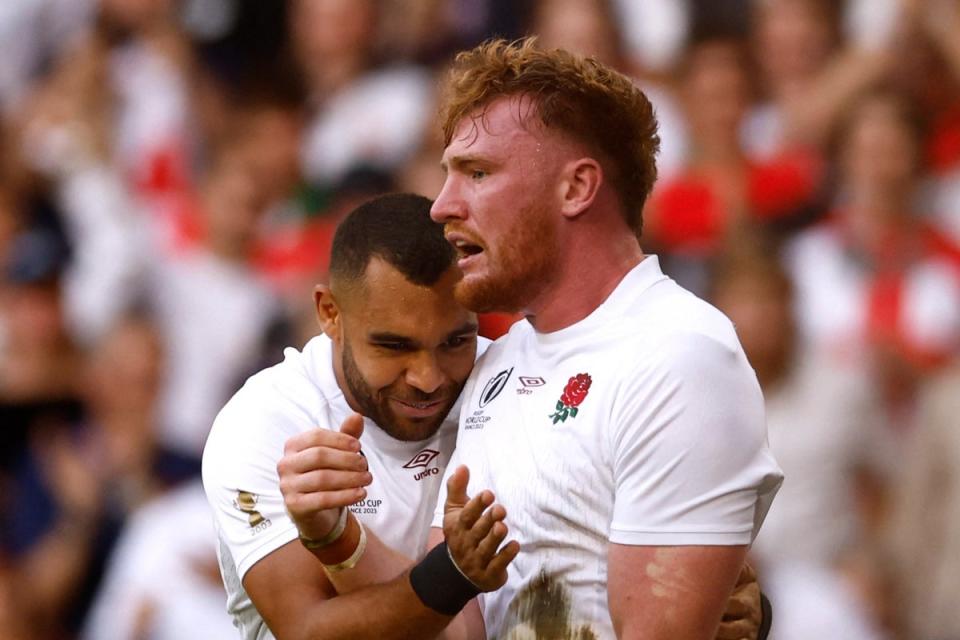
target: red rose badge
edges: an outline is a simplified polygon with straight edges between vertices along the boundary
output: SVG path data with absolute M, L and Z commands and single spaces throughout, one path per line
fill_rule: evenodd
M 549 416 L 555 424 L 560 421 L 564 421 L 569 417 L 576 417 L 579 406 L 586 397 L 592 383 L 591 375 L 584 373 L 580 373 L 570 379 L 565 387 L 560 399 L 557 403 L 555 412 Z

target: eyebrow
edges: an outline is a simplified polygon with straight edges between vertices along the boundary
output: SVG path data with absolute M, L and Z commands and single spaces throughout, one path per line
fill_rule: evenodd
M 448 170 L 448 166 L 453 166 L 458 168 L 476 162 L 483 162 L 488 164 L 492 163 L 490 159 L 473 154 L 464 154 L 451 157 L 449 160 L 441 160 L 440 165 L 442 170 L 446 172 Z
M 368 340 L 372 342 L 391 343 L 400 343 L 410 345 L 419 345 L 419 342 L 407 336 L 390 332 L 376 332 L 368 335 Z M 476 333 L 479 325 L 475 322 L 468 322 L 452 331 L 445 336 L 445 341 L 455 337 L 470 333 Z

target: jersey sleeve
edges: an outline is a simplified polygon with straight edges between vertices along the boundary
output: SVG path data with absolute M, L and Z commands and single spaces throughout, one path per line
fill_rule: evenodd
M 297 538 L 298 532 L 284 505 L 276 466 L 283 454 L 284 444 L 289 437 L 315 426 L 306 412 L 283 404 L 282 399 L 266 397 L 245 387 L 224 408 L 217 417 L 204 453 L 203 466 L 203 485 L 212 509 L 220 543 L 221 565 L 226 553 L 235 567 L 238 581 L 258 561 L 276 549 Z
M 611 415 L 610 430 L 615 490 L 610 542 L 634 545 L 744 545 L 752 542 L 783 476 L 768 449 L 762 394 L 755 376 L 735 338 L 728 342 L 698 333 L 685 333 L 667 338 L 652 357 L 633 366 L 621 386 Z

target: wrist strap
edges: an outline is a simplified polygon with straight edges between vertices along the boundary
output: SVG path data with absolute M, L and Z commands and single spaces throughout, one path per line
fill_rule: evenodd
M 317 550 L 322 549 L 336 542 L 343 534 L 347 524 L 348 509 L 341 506 L 338 520 L 333 529 L 320 539 L 312 539 L 305 536 L 298 531 L 298 536 L 303 546 L 309 550 Z
M 432 549 L 410 572 L 409 577 L 412 588 L 418 597 L 425 606 L 441 614 L 449 616 L 455 615 L 471 600 L 481 592 L 462 572 L 454 561 L 448 550 L 447 545 L 443 542 Z
M 323 567 L 327 573 L 335 573 L 349 569 L 351 569 L 357 565 L 365 551 L 367 543 L 367 538 L 364 526 L 357 518 L 356 521 L 359 528 L 359 538 L 355 549 L 351 555 L 344 561 L 333 564 L 323 564 Z

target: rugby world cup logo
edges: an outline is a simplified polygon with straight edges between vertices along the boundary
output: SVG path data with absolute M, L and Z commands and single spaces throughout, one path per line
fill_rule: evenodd
M 506 385 L 514 369 L 512 368 L 500 372 L 489 380 L 482 391 L 479 402 L 479 407 L 482 408 L 484 407 L 497 397 Z
M 590 375 L 586 373 L 580 373 L 570 378 L 564 389 L 560 399 L 557 403 L 555 412 L 549 415 L 555 425 L 558 422 L 565 421 L 568 417 L 575 418 L 578 412 L 578 408 L 586 397 L 592 383 L 592 379 Z

